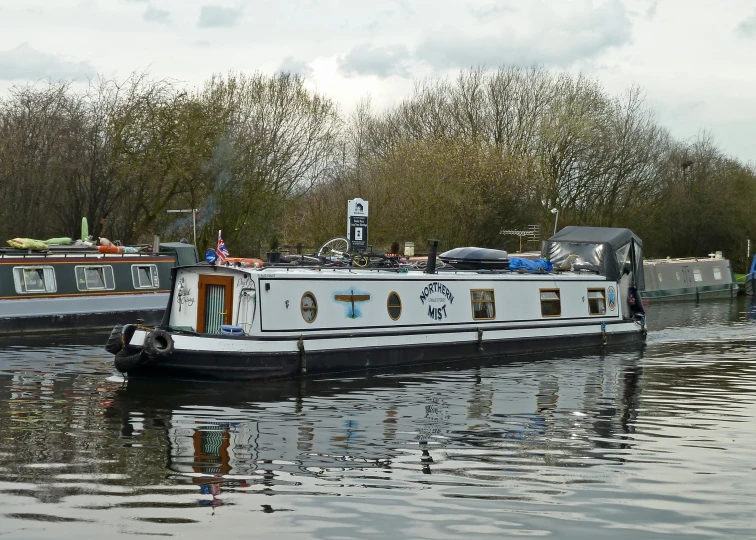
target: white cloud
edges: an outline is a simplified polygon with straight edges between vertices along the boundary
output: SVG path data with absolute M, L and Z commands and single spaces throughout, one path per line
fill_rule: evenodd
M 220 6 L 210 5 L 202 6 L 199 19 L 198 26 L 202 28 L 233 27 L 239 24 L 242 13 L 242 9 L 234 8 L 228 8 Z
M 284 58 L 284 59 L 276 71 L 290 73 L 303 76 L 311 76 L 314 72 L 307 62 L 302 61 L 291 56 Z
M 394 45 L 373 47 L 366 42 L 355 47 L 344 57 L 340 59 L 339 66 L 341 72 L 348 76 L 373 75 L 383 78 L 394 75 L 405 77 L 409 75 L 409 70 L 407 64 L 410 58 L 409 50 L 404 45 Z
M 0 52 L 0 80 L 37 80 L 45 78 L 54 79 L 85 78 L 94 74 L 94 68 L 86 62 L 72 62 L 55 55 L 41 52 L 33 48 L 27 43 L 23 43 L 12 49 Z
M 736 30 L 742 37 L 751 38 L 756 37 L 756 10 L 750 16 L 739 23 Z
M 153 22 L 163 24 L 169 24 L 171 21 L 171 15 L 169 11 L 165 10 L 158 9 L 152 6 L 148 6 L 143 16 L 144 20 L 149 22 Z
M 686 140 L 702 130 L 710 130 L 724 150 L 742 159 L 756 161 L 756 134 L 747 127 L 756 123 L 756 110 L 751 106 L 756 89 L 756 15 L 753 0 L 728 0 L 717 4 L 688 0 L 391 0 L 370 3 L 298 0 L 295 9 L 283 2 L 255 0 L 2 0 L 0 43 L 0 99 L 13 82 L 47 77 L 80 78 L 98 71 L 117 78 L 148 69 L 153 76 L 171 78 L 199 88 L 214 73 L 235 71 L 272 73 L 283 70 L 306 76 L 308 87 L 334 99 L 346 114 L 368 94 L 377 110 L 398 103 L 412 91 L 414 79 L 454 76 L 459 68 L 484 65 L 493 69 L 503 64 L 539 64 L 596 78 L 609 93 L 618 94 L 634 83 L 643 88 L 661 123 L 677 137 Z M 698 104 L 681 112 L 681 104 Z M 28 8 L 43 8 L 41 12 L 30 12 Z

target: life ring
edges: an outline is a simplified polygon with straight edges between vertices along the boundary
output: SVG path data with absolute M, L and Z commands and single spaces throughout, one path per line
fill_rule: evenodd
M 224 264 L 225 266 L 244 267 L 254 267 L 256 268 L 261 267 L 265 264 L 261 259 L 255 258 L 239 258 L 236 257 L 232 258 L 226 258 Z
M 173 353 L 174 347 L 174 343 L 171 335 L 167 332 L 160 329 L 156 329 L 148 334 L 145 339 L 144 346 L 144 351 L 149 359 L 153 361 L 161 357 L 168 357 Z

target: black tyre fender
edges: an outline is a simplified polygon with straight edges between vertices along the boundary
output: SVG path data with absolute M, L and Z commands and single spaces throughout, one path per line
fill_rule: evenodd
M 167 332 L 160 329 L 156 329 L 149 333 L 146 337 L 144 344 L 144 351 L 149 359 L 154 361 L 160 358 L 164 358 L 169 356 L 173 353 L 174 347 L 174 343 L 171 335 Z
M 123 349 L 122 334 L 123 329 L 123 325 L 118 324 L 114 327 L 109 336 L 106 343 L 105 348 L 107 352 L 114 355 Z
M 129 373 L 138 367 L 142 362 L 142 350 L 134 354 L 128 354 L 126 349 L 121 349 L 115 356 L 114 365 L 117 370 L 122 373 Z

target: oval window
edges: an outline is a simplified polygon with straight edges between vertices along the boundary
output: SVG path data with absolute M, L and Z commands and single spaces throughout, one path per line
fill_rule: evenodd
M 401 317 L 402 307 L 401 300 L 399 296 L 396 292 L 391 292 L 388 297 L 387 302 L 387 308 L 389 316 L 393 320 L 397 320 Z
M 662 282 L 662 274 L 660 273 L 658 273 L 658 278 L 659 282 Z
M 680 279 L 680 273 L 678 272 L 676 272 L 676 277 L 679 282 Z
M 316 319 L 317 315 L 317 302 L 314 295 L 310 292 L 307 292 L 303 294 L 300 305 L 302 316 L 306 323 L 312 323 Z

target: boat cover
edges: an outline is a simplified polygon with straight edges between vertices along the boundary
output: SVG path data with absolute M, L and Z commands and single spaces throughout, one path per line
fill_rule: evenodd
M 616 228 L 568 226 L 550 238 L 546 243 L 543 255 L 551 261 L 555 268 L 566 270 L 571 269 L 577 270 L 584 269 L 594 271 L 612 280 L 619 281 L 625 268 L 633 271 L 634 284 L 640 290 L 644 290 L 642 242 L 631 230 L 624 228 Z
M 501 250 L 473 247 L 459 247 L 442 253 L 439 257 L 442 261 L 458 269 L 506 269 L 509 265 L 508 252 Z

